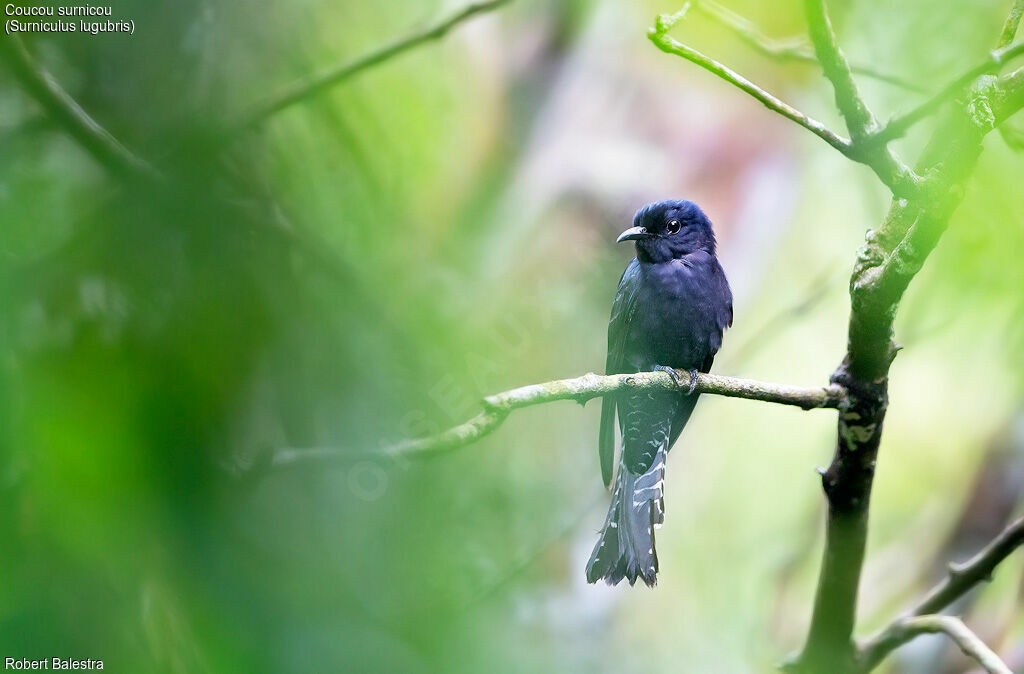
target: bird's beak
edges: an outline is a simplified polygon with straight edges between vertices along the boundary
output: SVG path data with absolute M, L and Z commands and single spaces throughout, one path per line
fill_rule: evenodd
M 646 228 L 641 226 L 636 227 L 631 227 L 620 234 L 616 240 L 616 243 L 620 243 L 624 241 L 641 239 L 648 237 L 648 232 Z

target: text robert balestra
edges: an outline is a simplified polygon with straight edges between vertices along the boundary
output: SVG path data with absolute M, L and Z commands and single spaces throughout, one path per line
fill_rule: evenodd
M 83 659 L 54 657 L 34 660 L 26 658 L 5 657 L 5 670 L 104 670 L 104 664 L 102 660 L 89 658 Z

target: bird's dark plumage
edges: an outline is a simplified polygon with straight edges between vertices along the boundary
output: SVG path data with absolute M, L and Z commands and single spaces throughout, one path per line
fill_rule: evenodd
M 647 205 L 636 213 L 632 227 L 619 236 L 619 241 L 634 240 L 637 254 L 624 271 L 612 307 L 608 336 L 607 374 L 635 372 L 667 367 L 681 370 L 708 372 L 721 345 L 724 330 L 732 324 L 732 296 L 726 277 L 716 257 L 716 244 L 711 222 L 693 202 L 669 200 Z M 612 482 L 616 409 L 622 438 L 622 450 L 608 515 L 586 570 L 589 583 L 603 578 L 612 586 L 626 577 L 632 585 L 639 577 L 653 587 L 658 567 L 653 531 L 664 519 L 663 483 L 667 453 L 690 417 L 699 394 L 631 392 L 603 399 L 599 444 L 602 475 L 606 485 Z

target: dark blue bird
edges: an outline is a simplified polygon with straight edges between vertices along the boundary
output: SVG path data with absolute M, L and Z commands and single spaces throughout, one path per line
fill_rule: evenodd
M 689 392 L 653 393 L 636 391 L 603 398 L 599 444 L 602 474 L 606 485 L 611 484 L 614 448 L 614 426 L 617 407 L 622 440 L 622 450 L 607 518 L 587 567 L 587 580 L 592 583 L 602 578 L 612 586 L 626 577 L 632 586 L 641 577 L 648 586 L 655 585 L 658 566 L 653 530 L 664 522 L 663 486 L 667 453 L 688 421 L 698 397 L 693 388 L 697 372 L 708 372 L 721 345 L 724 330 L 733 323 L 732 294 L 716 255 L 716 242 L 710 220 L 696 204 L 688 201 L 667 200 L 645 206 L 636 213 L 632 226 L 619 236 L 617 242 L 634 241 L 637 254 L 624 271 L 613 303 L 608 333 L 607 374 L 665 370 L 678 382 L 675 369 L 691 372 Z

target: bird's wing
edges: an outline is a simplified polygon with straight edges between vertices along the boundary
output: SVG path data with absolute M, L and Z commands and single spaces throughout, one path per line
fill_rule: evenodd
M 722 338 L 726 329 L 733 325 L 733 303 L 731 290 L 723 269 L 716 261 L 711 276 L 711 281 L 717 301 L 712 305 L 716 307 L 713 318 L 714 322 L 714 329 L 711 334 L 711 339 L 709 345 L 709 352 L 701 369 L 702 372 L 709 372 L 714 358 L 722 344 Z
M 719 300 L 714 302 L 713 329 L 710 336 L 709 349 L 699 370 L 706 373 L 710 372 L 716 355 L 721 346 L 724 331 L 733 325 L 733 303 L 731 290 L 724 271 L 716 259 L 711 276 L 714 297 Z M 692 411 L 696 396 L 691 396 L 692 400 L 689 405 L 685 400 L 681 406 L 677 415 L 673 420 L 672 433 L 669 446 L 673 444 L 687 422 Z
M 637 290 L 639 286 L 639 263 L 635 257 L 624 272 L 620 280 L 612 308 L 608 331 L 608 347 L 606 365 L 606 374 L 617 374 L 623 372 L 625 347 L 630 323 L 636 310 Z M 599 436 L 599 454 L 603 481 L 607 487 L 611 485 L 614 460 L 616 397 L 607 395 L 603 400 Z
M 720 293 L 725 299 L 717 315 L 718 325 L 719 329 L 724 332 L 725 328 L 732 327 L 734 318 L 732 293 L 723 269 L 718 264 L 716 278 L 720 288 Z

